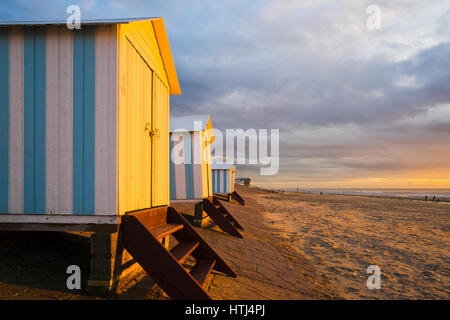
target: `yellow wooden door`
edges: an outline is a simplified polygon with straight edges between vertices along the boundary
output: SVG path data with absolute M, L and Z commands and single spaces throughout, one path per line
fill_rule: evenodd
M 152 192 L 151 188 L 152 174 L 151 166 L 152 158 L 152 139 L 150 135 L 153 126 L 152 121 L 152 71 L 129 41 L 125 39 L 120 45 L 120 77 L 121 81 L 119 115 L 119 214 L 130 211 L 152 207 Z
M 169 204 L 170 191 L 169 164 L 170 166 L 169 155 L 169 89 L 158 76 L 154 75 L 153 78 L 153 107 L 152 111 L 153 127 L 154 136 L 152 142 L 153 153 L 152 164 L 152 207 L 167 205 Z

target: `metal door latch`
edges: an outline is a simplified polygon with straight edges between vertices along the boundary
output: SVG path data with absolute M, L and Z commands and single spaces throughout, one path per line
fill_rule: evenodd
M 150 130 L 151 124 L 147 122 L 145 126 L 144 131 L 149 131 L 149 135 L 152 139 L 155 136 L 160 137 L 160 130 L 158 129 Z
M 153 138 L 155 136 L 160 137 L 160 130 L 158 129 L 154 129 L 156 130 L 150 130 L 149 132 L 149 136 Z

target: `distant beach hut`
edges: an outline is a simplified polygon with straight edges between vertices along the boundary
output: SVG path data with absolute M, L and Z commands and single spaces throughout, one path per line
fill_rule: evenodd
M 212 169 L 212 178 L 213 194 L 229 194 L 234 191 L 235 175 L 236 171 L 234 165 L 230 163 L 225 163 L 221 164 L 213 163 L 211 167 Z
M 206 115 L 202 116 L 170 117 L 170 152 L 171 156 L 170 165 L 170 198 L 172 203 L 196 200 L 195 207 L 195 214 L 193 223 L 200 226 L 203 226 L 209 223 L 209 217 L 224 231 L 238 237 L 243 237 L 236 228 L 244 229 L 232 216 L 222 204 L 213 195 L 212 171 L 211 166 L 211 145 L 214 141 L 210 116 Z
M 122 259 L 122 254 L 130 254 L 171 297 L 185 299 L 205 299 L 210 298 L 201 286 L 212 268 L 236 276 L 231 270 L 169 203 L 169 96 L 181 92 L 162 17 L 134 19 L 107 19 L 82 21 L 80 29 L 69 29 L 65 22 L 0 22 L 0 230 L 75 231 L 93 231 L 91 238 L 91 270 L 88 285 L 110 288 L 118 281 L 117 273 L 122 261 L 132 261 L 130 257 Z M 160 241 L 174 235 L 183 251 L 183 259 L 193 252 L 197 263 L 190 275 Z M 129 275 L 140 270 L 125 263 Z M 194 251 L 197 245 L 203 249 L 200 253 Z M 118 238 L 118 223 L 123 236 Z
M 245 201 L 239 193 L 235 191 L 236 175 L 237 170 L 234 164 L 230 163 L 224 163 L 220 164 L 216 163 L 212 165 L 212 173 L 213 193 L 222 200 L 231 201 L 232 198 L 242 205 L 245 205 Z
M 212 184 L 211 161 L 211 150 L 210 146 L 214 141 L 210 116 L 206 115 L 204 116 L 170 117 L 170 152 L 171 156 L 170 167 L 170 200 L 176 200 L 203 199 L 213 195 Z
M 251 177 L 241 177 L 236 179 L 238 183 L 248 186 L 250 186 L 250 184 L 253 178 Z

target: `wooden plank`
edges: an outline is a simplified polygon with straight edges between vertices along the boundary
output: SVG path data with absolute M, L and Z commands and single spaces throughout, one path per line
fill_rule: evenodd
M 108 196 L 107 191 L 108 177 L 112 175 L 108 170 L 108 162 L 111 156 L 108 152 L 108 121 L 106 121 L 109 110 L 108 101 L 109 97 L 108 92 L 109 78 L 108 39 L 108 26 L 98 26 L 95 30 L 95 214 L 105 214 L 108 209 Z
M 229 202 L 228 198 L 228 194 L 219 193 L 215 193 L 214 196 L 215 197 L 219 199 L 224 201 L 228 201 Z
M 174 163 L 175 174 L 176 180 L 175 178 L 176 186 L 176 195 L 177 199 L 186 199 L 186 178 L 184 161 L 181 161 L 181 163 Z M 174 158 L 176 161 L 179 157 L 184 159 L 184 138 L 183 133 L 177 133 L 173 132 L 171 136 L 173 142 Z
M 167 218 L 166 220 L 167 214 L 167 207 L 162 207 L 158 208 L 153 208 L 138 210 L 126 213 L 126 215 L 130 215 L 134 216 L 139 219 L 140 222 L 149 230 L 158 226 L 166 224 Z
M 174 146 L 173 144 L 172 137 L 170 134 L 169 143 L 169 154 L 170 170 L 169 175 L 170 173 L 170 184 L 169 182 L 170 188 L 170 193 L 169 195 L 170 199 L 175 199 L 177 198 L 176 191 L 176 183 L 175 168 L 174 163 L 172 159 L 171 154 Z
M 59 86 L 59 28 L 55 26 L 49 26 L 46 30 L 46 144 L 46 194 L 46 214 L 52 214 L 59 213 L 59 191 L 60 189 L 58 184 L 59 154 L 58 155 L 59 147 L 58 143 L 59 137 Z
M 24 180 L 24 62 L 24 36 L 22 27 L 15 27 L 10 29 L 9 42 L 9 62 L 10 66 L 9 73 L 10 93 L 9 106 L 10 110 L 9 121 L 9 180 L 8 203 L 8 213 L 23 214 Z
M 118 65 L 119 61 L 118 56 L 118 25 L 110 25 L 109 48 L 108 58 L 109 60 L 109 94 L 109 109 L 107 114 L 108 120 L 108 154 L 110 154 L 111 158 L 108 162 L 108 172 L 112 173 L 108 180 L 108 210 L 110 214 L 115 214 L 119 215 L 118 196 L 119 175 L 118 158 L 118 145 L 119 141 L 118 136 L 118 120 L 119 98 L 118 86 L 120 79 L 119 80 Z
M 73 186 L 73 32 L 68 32 L 66 27 L 60 27 L 59 50 L 59 115 L 58 119 L 59 123 L 59 139 L 58 143 L 59 159 L 58 175 L 59 199 L 59 208 L 58 212 L 62 214 L 72 213 L 73 203 L 72 204 Z
M 184 139 L 183 137 L 184 147 L 184 163 L 185 171 L 186 193 L 186 198 L 191 199 L 195 199 L 194 186 L 194 177 L 192 161 L 192 134 L 189 132 L 183 132 Z
M 193 160 L 193 166 L 194 188 L 194 194 L 197 199 L 205 197 L 203 190 L 203 175 L 202 164 L 203 160 L 202 139 L 203 135 L 202 132 L 192 132 L 192 148 L 193 152 L 192 156 Z
M 179 263 L 181 263 L 199 246 L 199 242 L 193 241 L 187 241 L 189 242 L 184 242 L 180 243 L 171 250 L 170 252 L 175 258 Z
M 212 270 L 214 266 L 216 261 L 214 260 L 199 260 L 190 272 L 190 273 L 193 277 L 202 287 L 207 277 L 210 273 Z
M 181 224 L 172 224 L 168 223 L 170 224 L 165 224 L 161 226 L 154 228 L 150 230 L 151 233 L 155 238 L 160 239 L 164 238 L 166 236 L 170 235 L 183 228 L 183 225 Z
M 24 140 L 24 185 L 24 212 L 27 214 L 44 214 L 46 203 L 45 188 L 46 178 L 45 174 L 46 158 L 45 154 L 46 110 L 46 62 L 45 27 L 37 27 L 35 28 L 26 28 L 24 34 Z
M 90 215 L 95 215 L 95 107 L 95 28 L 87 26 L 82 29 L 74 32 L 73 39 L 73 151 L 73 214 Z
M 111 26 L 98 26 L 95 30 L 95 147 L 95 214 L 105 215 L 112 214 L 117 212 L 115 197 L 116 191 L 116 147 L 115 143 L 116 135 L 116 98 L 115 91 L 117 79 L 116 68 L 117 63 L 116 58 L 117 38 L 115 33 Z
M 0 213 L 4 214 L 8 213 L 9 164 L 9 116 L 10 112 L 9 101 L 10 90 L 9 79 L 9 30 L 3 27 L 0 31 L 0 61 L 3 61 L 0 65 L 0 96 L 2 103 L 0 110 L 0 190 Z
M 54 232 L 65 232 L 69 231 L 80 232 L 90 232 L 113 233 L 118 232 L 118 224 L 104 224 L 82 223 L 74 224 L 76 223 L 49 223 L 0 223 L 0 231 L 31 231 Z
M 118 216 L 115 215 L 111 216 L 99 216 L 89 215 L 85 216 L 75 215 L 50 215 L 40 214 L 26 215 L 24 213 L 0 215 L 0 223 L 34 223 L 75 224 L 83 223 L 90 224 L 105 224 L 118 225 Z
M 153 92 L 152 117 L 153 121 L 152 126 L 152 130 L 155 130 L 159 133 L 152 137 L 153 156 L 152 159 L 152 207 L 160 206 L 169 204 L 169 185 L 167 182 L 167 178 L 169 175 L 169 106 L 169 90 L 155 73 L 153 73 Z

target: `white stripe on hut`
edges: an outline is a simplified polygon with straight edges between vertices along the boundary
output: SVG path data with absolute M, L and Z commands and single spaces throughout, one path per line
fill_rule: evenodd
M 212 196 L 211 157 L 211 150 L 210 146 L 214 141 L 210 116 L 206 115 L 205 116 L 171 117 L 170 120 L 170 200 L 178 200 L 201 199 Z
M 235 175 L 236 171 L 233 163 L 221 163 L 223 164 L 215 163 L 211 164 L 212 171 L 212 175 L 213 193 L 216 194 L 228 194 L 234 192 Z

